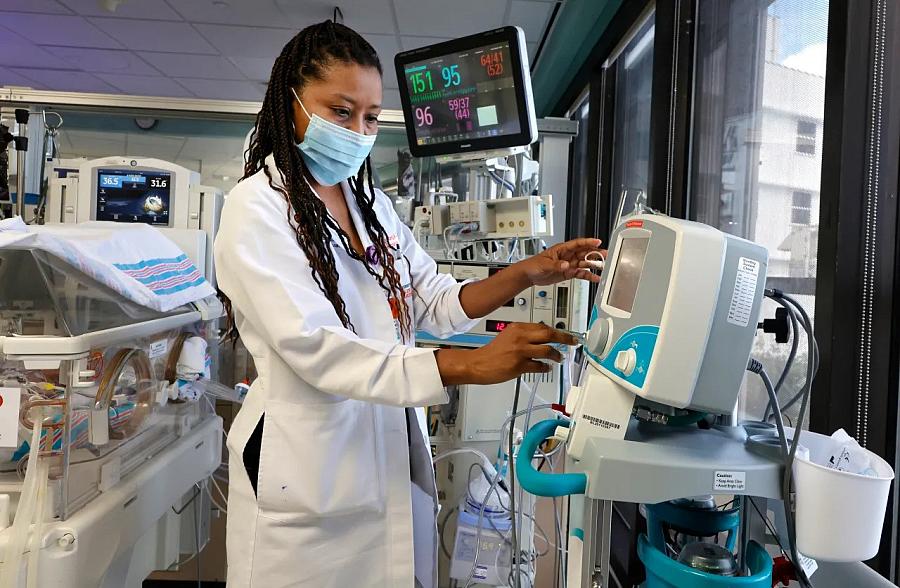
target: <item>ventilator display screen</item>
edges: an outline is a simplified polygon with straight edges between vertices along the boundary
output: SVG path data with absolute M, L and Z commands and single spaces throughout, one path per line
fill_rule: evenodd
M 96 221 L 133 222 L 169 226 L 170 196 L 172 178 L 170 173 L 158 171 L 151 172 L 130 170 L 102 169 L 97 171 Z
M 607 300 L 607 305 L 622 311 L 630 313 L 633 309 L 635 299 L 649 243 L 649 237 L 629 237 L 621 240 Z
M 399 54 L 396 60 L 397 73 L 406 124 L 412 153 L 417 156 L 449 154 L 471 150 L 477 151 L 530 144 L 532 140 L 527 110 L 530 106 L 530 81 L 522 71 L 522 63 L 528 59 L 521 54 L 515 28 L 508 27 L 494 31 Z M 529 87 L 526 98 L 525 84 Z

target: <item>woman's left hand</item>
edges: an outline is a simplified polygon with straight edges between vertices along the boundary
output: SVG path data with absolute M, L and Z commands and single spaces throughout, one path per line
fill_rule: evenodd
M 574 278 L 584 279 L 596 283 L 600 281 L 600 276 L 591 271 L 591 265 L 585 261 L 585 256 L 593 252 L 600 252 L 605 259 L 606 251 L 600 248 L 602 241 L 598 239 L 588 238 L 579 238 L 555 245 L 540 253 L 515 264 L 526 276 L 531 285 L 550 285 Z

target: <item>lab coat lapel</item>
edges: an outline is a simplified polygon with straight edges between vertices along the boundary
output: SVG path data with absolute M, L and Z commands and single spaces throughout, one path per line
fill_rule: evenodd
M 361 263 L 351 259 L 341 245 L 342 255 L 352 266 L 352 270 L 360 273 L 359 279 L 354 281 L 354 291 L 349 295 L 360 298 L 360 311 L 369 314 L 373 320 L 366 322 L 367 326 L 371 327 L 370 331 L 358 335 L 388 341 L 394 341 L 396 331 L 388 298 L 373 276 L 369 275 L 367 270 Z M 341 186 L 351 219 L 363 245 L 364 250 L 368 253 L 373 244 L 366 230 L 364 221 L 355 197 L 352 192 L 347 181 L 343 181 Z M 375 267 L 375 272 L 381 272 L 383 268 L 379 265 Z M 388 232 L 392 232 L 392 227 L 386 226 Z

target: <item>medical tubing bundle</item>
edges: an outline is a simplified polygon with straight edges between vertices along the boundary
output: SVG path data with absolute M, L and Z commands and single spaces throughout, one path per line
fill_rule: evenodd
M 519 562 L 520 558 L 515 503 L 516 491 L 515 469 L 517 461 L 514 457 L 515 453 L 513 449 L 514 441 L 514 427 L 510 424 L 509 431 L 509 443 L 508 448 L 510 460 L 510 466 L 509 470 L 510 478 L 510 499 L 512 542 L 512 550 L 513 554 L 511 562 L 511 566 L 516 569 L 515 580 L 515 588 L 521 588 Z M 513 415 L 517 411 L 521 385 L 521 375 L 516 380 L 515 390 L 512 407 Z M 530 462 L 532 453 L 526 453 Z M 529 413 L 526 417 L 526 420 L 530 417 Z
M 484 453 L 472 448 L 459 448 L 444 452 L 436 456 L 433 460 L 434 465 L 454 455 L 465 454 L 470 454 L 480 457 L 485 464 L 490 465 L 491 461 Z M 510 437 L 514 436 L 514 429 L 512 425 L 516 419 L 529 413 L 529 409 L 514 412 L 504 422 L 501 426 L 501 440 L 506 434 L 506 427 L 509 427 Z M 485 498 L 496 492 L 500 497 L 497 487 L 500 483 L 502 478 L 502 468 L 498 467 L 495 475 L 490 481 L 490 486 L 485 494 Z M 480 544 L 482 526 L 484 522 L 484 516 L 486 509 L 486 503 L 482 502 L 479 512 L 476 535 L 476 545 Z M 472 568 L 464 586 L 468 588 L 471 584 L 478 564 L 478 550 L 476 549 Z M 552 409 L 553 404 L 546 403 L 537 405 L 531 405 L 530 410 Z M 514 516 L 511 503 L 509 510 L 512 516 Z M 526 455 L 534 455 L 536 448 Z M 511 454 L 513 450 L 509 449 L 507 455 Z M 445 519 L 449 519 L 452 510 Z M 502 458 L 502 445 L 500 452 Z M 554 455 L 555 451 L 548 454 Z M 531 464 L 530 458 L 527 463 Z M 532 390 L 536 390 L 536 385 Z
M 799 322 L 807 336 L 809 358 L 807 362 L 807 370 L 806 379 L 799 392 L 783 407 L 778 404 L 776 388 L 772 384 L 761 364 L 755 360 L 750 360 L 748 370 L 759 374 L 763 379 L 776 419 L 776 425 L 785 460 L 785 467 L 782 488 L 782 492 L 791 553 L 791 559 L 801 585 L 808 587 L 812 585 L 800 563 L 800 558 L 796 546 L 796 531 L 795 510 L 792 497 L 793 473 L 793 464 L 799 443 L 800 435 L 811 395 L 812 384 L 819 366 L 819 354 L 811 320 L 802 305 L 794 298 L 777 289 L 766 289 L 765 295 L 787 310 L 794 330 L 795 339 L 798 332 L 795 325 Z M 788 444 L 781 413 L 802 397 L 802 401 L 793 437 Z M 795 354 L 790 354 L 784 369 L 783 376 L 791 369 Z
M 36 515 L 43 515 L 43 506 L 38 504 L 45 496 L 49 468 L 40 457 L 40 446 L 43 418 L 43 407 L 37 407 L 32 434 L 29 462 L 33 467 L 28 468 L 11 530 L 11 534 L 3 560 L 3 565 L 0 569 L 0 588 L 17 588 L 20 568 L 24 549 L 29 537 L 29 532 Z M 28 587 L 36 586 L 37 573 L 37 559 L 40 553 L 40 520 L 32 531 L 38 542 L 32 539 L 28 565 Z

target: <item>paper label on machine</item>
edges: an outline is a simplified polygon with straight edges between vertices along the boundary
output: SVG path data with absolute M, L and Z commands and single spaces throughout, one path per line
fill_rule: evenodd
M 164 356 L 168 351 L 168 342 L 165 338 L 151 343 L 149 347 L 149 351 L 148 355 L 150 359 L 155 359 Z
M 715 471 L 713 489 L 714 491 L 735 492 L 746 491 L 746 472 L 738 471 Z
M 798 558 L 799 562 L 807 577 L 810 578 L 816 572 L 818 568 L 818 564 L 816 560 L 812 558 L 806 556 L 798 552 Z
M 18 430 L 20 403 L 20 388 L 16 387 L 4 387 L 0 389 L 0 447 L 9 448 L 14 448 L 18 446 Z
M 760 266 L 758 261 L 742 257 L 738 261 L 737 275 L 728 313 L 727 321 L 742 328 L 747 327 L 750 321 L 754 302 L 756 295 Z

